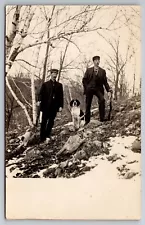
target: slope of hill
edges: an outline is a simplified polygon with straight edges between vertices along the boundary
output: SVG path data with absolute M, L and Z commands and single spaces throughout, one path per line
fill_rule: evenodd
M 59 116 L 53 131 L 53 137 L 51 141 L 48 145 L 43 144 L 41 145 L 37 144 L 39 132 L 31 140 L 28 146 L 17 150 L 17 146 L 19 146 L 19 139 L 17 138 L 18 134 L 12 133 L 8 135 L 6 143 L 6 177 L 33 177 L 37 178 L 41 177 L 56 178 L 60 177 L 69 178 L 75 178 L 84 174 L 89 173 L 88 171 L 99 168 L 100 164 L 105 168 L 107 166 L 111 173 L 116 173 L 117 179 L 121 178 L 130 179 L 141 174 L 140 168 L 141 138 L 141 109 L 140 96 L 117 103 L 113 104 L 112 120 L 107 122 L 101 123 L 96 119 L 97 115 L 93 116 L 90 123 L 86 127 L 82 127 L 79 131 L 73 131 L 70 123 L 66 124 L 62 124 L 63 118 L 59 121 Z M 65 146 L 64 150 L 60 155 L 56 154 Z

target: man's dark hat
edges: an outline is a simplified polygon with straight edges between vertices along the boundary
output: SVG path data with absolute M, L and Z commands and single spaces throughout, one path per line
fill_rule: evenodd
M 50 72 L 53 73 L 53 72 L 58 74 L 58 69 L 51 69 Z
M 93 61 L 97 59 L 100 60 L 100 56 L 94 56 L 92 59 Z

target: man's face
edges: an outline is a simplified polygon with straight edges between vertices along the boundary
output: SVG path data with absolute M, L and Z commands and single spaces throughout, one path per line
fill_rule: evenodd
M 99 66 L 100 62 L 100 59 L 95 59 L 94 62 L 94 66 Z
M 56 81 L 57 75 L 57 73 L 53 72 L 51 74 L 51 79 L 54 81 Z

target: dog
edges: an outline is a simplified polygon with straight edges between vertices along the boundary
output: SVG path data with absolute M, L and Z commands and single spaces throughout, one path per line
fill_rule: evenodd
M 70 103 L 71 114 L 72 118 L 73 125 L 75 129 L 79 129 L 80 127 L 81 121 L 84 120 L 84 112 L 81 110 L 80 105 L 80 101 L 77 99 L 72 99 Z

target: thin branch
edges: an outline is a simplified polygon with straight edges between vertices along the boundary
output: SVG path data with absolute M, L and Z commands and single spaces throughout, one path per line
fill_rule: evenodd
M 5 78 L 6 80 L 6 84 L 9 89 L 9 90 L 16 101 L 21 107 L 23 110 L 25 114 L 27 119 L 30 126 L 33 127 L 33 124 L 31 119 L 25 106 L 18 98 L 12 88 L 7 77 Z
M 32 109 L 32 106 L 25 98 L 19 87 L 17 85 L 15 81 L 14 82 L 14 78 L 11 78 L 14 84 L 20 93 L 22 97 L 28 106 L 29 105 Z
M 81 54 L 81 50 L 80 49 L 75 42 L 72 41 L 72 40 L 65 37 L 61 37 L 64 39 L 68 41 L 74 45 L 78 50 Z
M 16 61 L 21 61 L 29 65 L 29 66 L 33 66 L 32 67 L 40 69 L 40 68 L 34 65 L 33 65 L 30 63 L 22 59 L 17 59 L 14 61 L 18 62 Z

